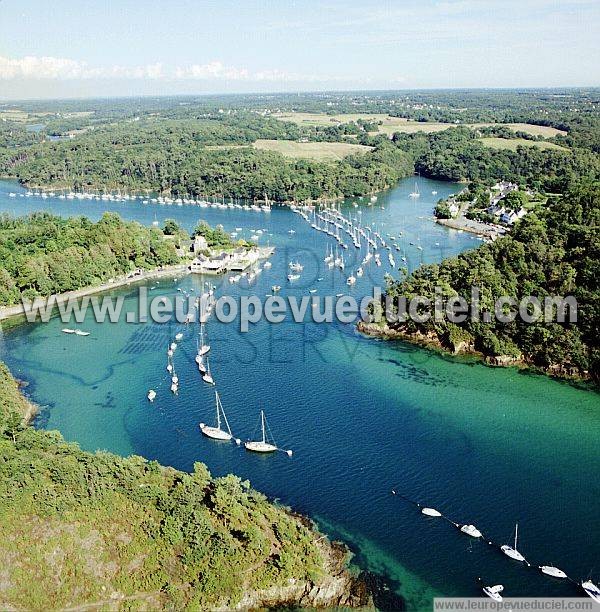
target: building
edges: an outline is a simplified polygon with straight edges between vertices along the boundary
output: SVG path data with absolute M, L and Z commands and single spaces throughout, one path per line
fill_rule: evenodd
M 193 242 L 191 246 L 191 251 L 195 254 L 208 250 L 208 244 L 206 240 L 203 236 L 195 236 Z

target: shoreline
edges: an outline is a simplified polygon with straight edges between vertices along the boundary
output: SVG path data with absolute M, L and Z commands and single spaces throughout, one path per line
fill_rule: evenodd
M 435 352 L 442 356 L 458 358 L 471 358 L 477 363 L 490 367 L 496 367 L 505 368 L 512 367 L 535 374 L 541 374 L 555 380 L 575 385 L 589 385 L 589 390 L 598 391 L 591 378 L 571 369 L 567 370 L 563 365 L 559 365 L 543 368 L 527 361 L 525 357 L 517 358 L 505 355 L 489 356 L 469 346 L 461 344 L 454 350 L 444 345 L 437 336 L 431 334 L 409 333 L 376 324 L 359 321 L 356 326 L 356 330 L 370 338 L 378 338 L 386 341 L 395 340 L 424 348 Z
M 129 285 L 146 280 L 177 275 L 182 273 L 186 274 L 190 273 L 186 263 L 145 271 L 138 275 L 131 277 L 126 276 L 115 279 L 111 282 L 107 282 L 102 284 L 76 290 L 59 294 L 53 294 L 49 296 L 35 298 L 47 301 L 54 300 L 55 305 L 61 304 L 71 299 L 77 299 Z M 22 303 L 11 306 L 4 306 L 0 307 L 0 321 L 8 320 L 18 317 L 23 317 L 32 310 L 26 310 Z

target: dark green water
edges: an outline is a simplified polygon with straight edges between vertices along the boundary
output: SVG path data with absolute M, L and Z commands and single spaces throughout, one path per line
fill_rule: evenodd
M 433 595 L 478 596 L 477 577 L 504 584 L 507 596 L 580 596 L 573 585 L 552 580 L 509 560 L 484 542 L 470 540 L 447 523 L 424 517 L 412 506 L 389 494 L 391 488 L 439 509 L 458 522 L 472 522 L 497 543 L 509 543 L 515 522 L 519 521 L 521 551 L 535 564 L 555 564 L 574 578 L 599 577 L 600 397 L 595 393 L 511 369 L 491 369 L 478 364 L 446 358 L 415 347 L 363 338 L 350 326 L 259 322 L 246 334 L 213 318 L 209 324 L 212 370 L 235 435 L 251 437 L 263 407 L 279 445 L 294 450 L 294 456 L 253 456 L 231 445 L 214 444 L 199 435 L 198 422 L 213 419 L 213 392 L 200 381 L 194 364 L 195 334 L 189 329 L 174 356 L 181 387 L 177 399 L 167 391 L 165 344 L 180 328 L 171 325 L 81 324 L 93 334 L 86 339 L 60 334 L 61 322 L 17 327 L 3 334 L 0 355 L 18 377 L 29 380 L 31 397 L 44 407 L 37 426 L 58 430 L 87 449 L 106 449 L 123 454 L 135 453 L 187 470 L 200 459 L 217 475 L 234 472 L 268 494 L 316 518 L 326 531 L 350 543 L 360 564 L 385 575 L 413 610 L 428 608 Z M 0 184 L 0 210 L 50 210 L 62 215 L 83 214 L 97 218 L 107 207 L 145 223 L 172 217 L 191 229 L 200 217 L 250 235 L 252 229 L 265 228 L 262 240 L 278 246 L 271 270 L 263 272 L 252 288 L 222 283 L 216 294 L 265 296 L 275 282 L 283 286 L 282 294 L 306 295 L 313 286 L 322 295 L 348 292 L 344 276 L 321 268 L 328 239 L 286 209 L 265 213 L 119 203 L 7 198 L 15 184 Z M 435 200 L 451 192 L 455 186 L 421 179 L 419 202 L 410 201 L 411 179 L 378 198 L 377 207 L 348 206 L 347 211 L 396 235 L 402 230 L 410 268 L 478 245 L 472 237 L 436 226 L 428 216 Z M 178 281 L 164 280 L 152 294 L 175 295 L 178 287 L 199 290 L 201 278 L 188 276 Z M 381 269 L 371 268 L 351 291 L 360 297 L 389 270 L 385 262 Z M 285 281 L 288 260 L 298 257 L 306 266 L 301 283 L 290 287 Z M 159 391 L 152 406 L 144 398 L 149 387 Z M 133 288 L 116 292 L 135 305 Z M 420 237 L 423 252 L 409 245 Z

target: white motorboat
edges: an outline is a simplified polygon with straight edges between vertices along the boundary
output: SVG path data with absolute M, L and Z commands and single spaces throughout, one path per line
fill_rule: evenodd
M 302 265 L 298 262 L 290 262 L 289 265 L 290 270 L 294 272 L 299 272 L 303 271 L 304 267 L 303 265 Z
M 207 437 L 217 440 L 227 441 L 231 440 L 233 436 L 218 393 L 215 389 L 216 419 L 216 425 L 213 427 L 200 422 L 199 426 L 201 431 Z M 225 429 L 222 429 L 221 415 L 223 417 L 223 421 L 225 425 Z M 240 439 L 235 439 L 237 444 L 241 443 Z
M 539 569 L 545 574 L 553 577 L 562 579 L 567 578 L 566 573 L 558 568 L 553 566 L 539 566 Z
M 268 261 L 266 261 L 263 266 L 266 269 L 270 269 L 272 267 L 272 263 Z
M 473 525 L 471 524 L 467 524 L 465 525 L 459 526 L 460 531 L 470 536 L 475 538 L 479 538 L 482 537 L 482 533 Z
M 76 330 L 71 329 L 67 328 L 63 328 L 61 331 L 64 333 L 69 334 L 74 334 Z
M 153 402 L 157 394 L 156 395 L 156 391 L 151 389 L 148 393 L 147 395 L 147 399 L 151 402 Z
M 89 336 L 91 332 L 87 332 L 77 329 L 78 330 L 74 330 L 75 335 L 82 336 Z
M 363 275 L 363 271 L 362 267 L 359 267 L 356 272 L 356 276 L 358 277 L 362 277 Z
M 175 340 L 178 341 L 180 341 L 183 337 L 183 333 L 177 333 L 175 336 Z
M 177 344 L 176 342 L 172 342 L 170 345 L 170 349 L 171 351 L 175 351 L 177 348 Z
M 497 602 L 501 602 L 504 600 L 500 594 L 504 589 L 503 585 L 495 585 L 493 586 L 483 586 L 482 589 L 485 594 L 492 599 Z
M 178 392 L 178 385 L 174 383 L 172 383 L 171 388 L 171 390 L 173 394 L 177 394 Z
M 277 285 L 273 285 L 271 288 L 272 292 L 275 293 L 280 291 L 281 290 L 281 286 Z
M 287 276 L 287 280 L 290 282 L 297 280 L 301 277 L 300 276 L 299 274 L 288 274 Z
M 421 513 L 427 516 L 434 517 L 441 517 L 442 515 L 439 511 L 433 508 L 425 507 L 421 508 Z
M 596 602 L 600 604 L 600 588 L 594 583 L 590 580 L 582 581 L 581 584 L 582 589 L 586 592 L 586 594 Z
M 349 276 L 347 280 L 347 284 L 350 286 L 354 285 L 356 282 L 356 278 L 352 275 L 350 276 Z
M 279 450 L 275 444 L 268 441 L 266 429 L 267 429 L 266 419 L 263 410 L 261 410 L 261 428 L 262 436 L 261 440 L 255 441 L 247 441 L 244 445 L 247 450 L 260 453 L 270 453 Z M 292 456 L 292 451 L 290 450 L 285 451 L 288 456 Z
M 515 526 L 515 534 L 514 543 L 513 547 L 507 545 L 503 545 L 499 548 L 503 553 L 514 560 L 522 562 L 527 562 L 523 555 L 519 552 L 517 548 L 518 530 L 518 523 Z

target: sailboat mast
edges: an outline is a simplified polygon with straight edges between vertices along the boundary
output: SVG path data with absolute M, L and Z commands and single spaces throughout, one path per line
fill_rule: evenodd
M 261 411 L 261 415 L 262 433 L 262 442 L 264 443 L 266 442 L 265 423 L 264 411 L 262 409 Z
M 221 429 L 221 419 L 220 414 L 221 410 L 220 405 L 220 399 L 217 391 L 215 390 L 216 409 L 217 415 L 217 429 Z
M 517 546 L 518 530 L 518 523 L 516 523 L 515 530 L 514 551 L 515 550 L 517 550 Z

